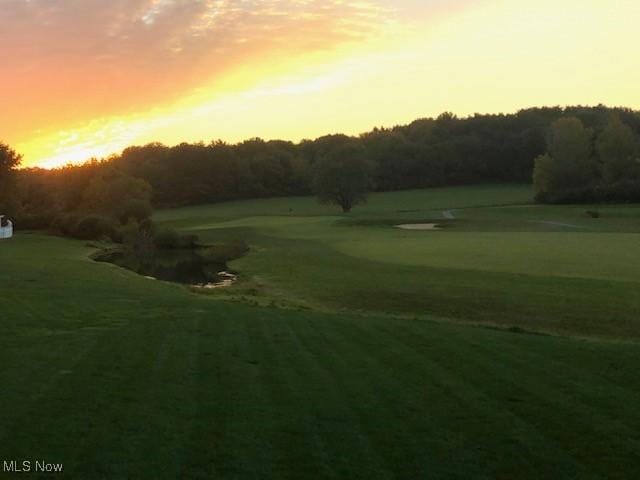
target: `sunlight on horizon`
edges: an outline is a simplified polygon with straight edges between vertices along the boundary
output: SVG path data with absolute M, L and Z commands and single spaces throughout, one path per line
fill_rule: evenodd
M 17 91 L 16 99 L 8 98 L 7 115 L 0 122 L 0 136 L 24 155 L 24 166 L 54 167 L 118 153 L 128 146 L 156 141 L 168 144 L 217 140 L 233 142 L 255 137 L 296 141 L 332 133 L 358 134 L 377 126 L 391 126 L 447 111 L 459 114 L 513 112 L 526 107 L 603 103 L 640 109 L 640 71 L 633 41 L 640 18 L 640 6 L 635 2 L 565 1 L 561 6 L 551 0 L 515 4 L 502 0 L 439 2 L 358 2 L 330 2 L 331 15 L 317 2 L 291 1 L 276 2 L 281 10 L 265 11 L 247 21 L 232 9 L 194 12 L 179 29 L 163 15 L 170 2 L 155 7 L 129 25 L 112 22 L 105 38 L 121 38 L 122 45 L 86 52 L 75 46 L 59 57 L 54 43 L 25 62 L 16 57 L 23 47 L 18 33 L 10 31 L 5 35 L 17 37 L 9 64 L 11 74 L 57 68 L 52 59 L 72 59 L 50 79 L 51 93 L 46 95 L 47 82 L 29 77 L 25 86 L 11 79 L 0 80 L 3 91 Z M 142 56 L 153 34 L 167 40 L 162 50 L 151 52 L 149 59 L 131 56 L 125 47 L 134 33 L 141 36 L 135 45 Z M 217 16 L 224 16 L 229 45 L 215 38 Z M 87 55 L 96 71 L 79 69 Z M 58 78 L 69 70 L 81 75 L 79 79 Z M 56 17 L 41 26 L 54 32 Z M 606 69 L 598 63 L 606 58 Z M 97 76 L 105 71 L 106 80 Z

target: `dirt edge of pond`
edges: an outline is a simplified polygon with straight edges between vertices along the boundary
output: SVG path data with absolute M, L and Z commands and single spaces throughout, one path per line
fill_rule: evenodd
M 443 230 L 437 223 L 415 223 L 411 224 L 398 224 L 393 227 L 405 230 L 420 231 L 432 231 Z

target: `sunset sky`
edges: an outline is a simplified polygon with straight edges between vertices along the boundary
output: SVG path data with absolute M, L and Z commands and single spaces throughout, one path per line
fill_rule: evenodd
M 338 132 L 353 134 L 378 126 L 389 126 L 448 111 L 463 115 L 479 112 L 510 112 L 530 106 L 604 103 L 640 108 L 640 57 L 639 42 L 640 2 L 635 0 L 115 0 L 0 0 L 0 139 L 24 154 L 24 165 L 54 166 L 109 155 L 131 145 L 158 141 L 168 144 L 219 139 L 233 142 L 252 137 L 298 140 Z

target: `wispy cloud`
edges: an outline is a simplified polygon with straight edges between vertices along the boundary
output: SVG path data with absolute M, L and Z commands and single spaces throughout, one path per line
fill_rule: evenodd
M 298 139 L 333 132 L 357 133 L 377 123 L 389 125 L 448 110 L 460 113 L 511 111 L 529 105 L 579 103 L 623 104 L 637 108 L 640 73 L 634 49 L 640 8 L 637 0 L 565 0 L 338 0 L 0 0 L 0 140 L 9 142 L 25 154 L 25 162 L 55 164 L 111 154 L 131 143 L 196 141 L 217 138 L 234 141 L 252 136 Z M 606 58 L 606 68 L 593 58 Z
M 229 70 L 261 57 L 306 55 L 365 38 L 394 16 L 395 12 L 378 1 L 312 0 L 3 0 L 0 16 L 0 55 L 2 59 L 0 85 L 3 110 L 12 114 L 0 117 L 0 131 L 21 133 L 49 127 L 53 124 L 69 124 L 99 115 L 131 113 L 158 103 L 175 100 L 193 88 L 214 80 Z

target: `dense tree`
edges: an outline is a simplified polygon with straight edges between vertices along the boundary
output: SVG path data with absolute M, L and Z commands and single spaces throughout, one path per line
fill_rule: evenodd
M 0 214 L 13 214 L 16 207 L 16 201 L 13 190 L 14 184 L 14 170 L 21 162 L 22 156 L 6 144 L 0 142 Z
M 418 178 L 415 166 L 419 150 L 416 145 L 408 141 L 404 133 L 399 130 L 377 129 L 361 136 L 362 141 L 365 148 L 367 157 L 377 168 L 375 174 L 378 181 L 377 189 L 385 190 L 398 190 L 410 185 L 412 179 Z
M 551 125 L 551 129 L 549 145 L 549 152 L 551 157 L 567 167 L 583 166 L 588 162 L 590 155 L 590 134 L 581 120 L 575 117 L 566 117 L 556 121 Z
M 183 144 L 171 147 L 159 143 L 130 147 L 117 156 L 53 170 L 27 169 L 14 171 L 17 202 L 9 213 L 15 211 L 21 225 L 45 228 L 51 219 L 62 216 L 71 222 L 78 214 L 104 216 L 104 184 L 116 180 L 116 191 L 119 175 L 142 180 L 151 186 L 153 206 L 168 207 L 217 202 L 244 198 L 312 194 L 314 186 L 312 174 L 335 158 L 334 150 L 347 143 L 357 155 L 342 158 L 369 171 L 370 184 L 378 191 L 483 183 L 530 183 L 533 172 L 539 201 L 623 201 L 640 200 L 640 183 L 634 176 L 634 164 L 628 155 L 631 136 L 640 135 L 640 112 L 617 108 L 576 106 L 526 109 L 510 115 L 474 115 L 463 119 L 450 114 L 416 120 L 407 125 L 375 129 L 358 137 L 331 135 L 298 143 L 252 139 L 235 145 L 222 142 Z M 107 212 L 106 216 L 143 217 L 149 204 L 134 199 L 120 214 Z M 0 178 L 15 166 L 20 157 L 5 146 L 0 161 Z M 114 195 L 111 201 L 119 204 L 131 197 Z
M 130 220 L 141 221 L 148 218 L 151 214 L 151 188 L 146 181 L 132 177 L 114 169 L 108 169 L 93 178 L 83 193 L 82 209 L 88 212 L 101 214 L 115 219 L 124 224 Z
M 537 157 L 534 162 L 533 181 L 536 199 L 540 201 L 548 201 L 553 198 L 554 193 L 561 191 L 561 186 L 559 185 L 556 165 L 557 165 L 553 158 L 548 153 Z
M 596 183 L 596 170 L 591 154 L 591 132 L 585 128 L 581 120 L 574 117 L 560 118 L 552 124 L 549 139 L 548 154 L 537 157 L 534 169 L 534 186 L 538 200 L 556 202 L 581 200 L 592 191 Z
M 339 205 L 344 212 L 350 212 L 353 207 L 366 201 L 366 197 L 372 186 L 371 167 L 366 158 L 365 151 L 360 142 L 348 137 L 336 135 L 328 138 L 322 155 L 315 164 L 313 182 L 314 191 L 320 202 Z
M 638 180 L 640 176 L 640 160 L 638 157 L 638 145 L 637 140 L 631 128 L 623 123 L 617 115 L 613 115 L 610 120 L 607 126 L 598 137 L 596 143 L 596 149 L 602 166 L 604 182 L 613 184 L 621 181 Z
M 23 157 L 8 145 L 0 142 L 0 175 L 2 175 L 1 179 L 6 177 L 12 169 L 18 167 Z
M 640 132 L 640 115 L 635 111 L 600 107 L 537 108 L 524 110 L 512 115 L 476 115 L 466 118 L 459 118 L 452 114 L 444 114 L 435 119 L 419 119 L 408 125 L 384 129 L 377 128 L 356 138 L 350 137 L 353 142 L 361 144 L 372 167 L 373 183 L 377 191 L 475 183 L 530 182 L 535 158 L 547 151 L 550 125 L 558 119 L 569 116 L 579 119 L 585 125 L 585 132 L 601 131 L 612 113 L 618 116 L 636 132 Z M 222 201 L 231 199 L 312 193 L 314 166 L 332 146 L 336 136 L 330 135 L 313 140 L 305 140 L 296 145 L 290 142 L 253 139 L 234 145 L 218 142 L 207 144 L 185 144 L 169 147 L 158 144 L 129 148 L 112 162 L 131 175 L 145 179 L 153 188 L 153 201 L 156 206 L 174 206 Z M 576 184 L 585 181 L 578 178 Z M 589 139 L 589 150 L 593 149 Z

